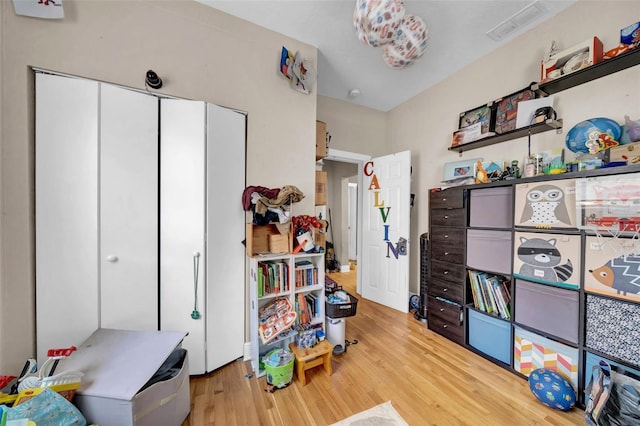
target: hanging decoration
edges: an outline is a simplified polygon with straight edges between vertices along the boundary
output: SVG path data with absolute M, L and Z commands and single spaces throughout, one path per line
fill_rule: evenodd
M 392 42 L 398 29 L 403 21 L 405 15 L 404 0 L 358 0 L 355 8 L 353 20 L 357 35 L 361 42 L 376 48 Z
M 393 68 L 404 68 L 410 65 L 416 60 L 421 57 L 425 50 L 428 36 L 428 30 L 426 24 L 421 18 L 414 15 L 406 15 L 401 25 L 396 34 L 396 37 L 392 43 L 383 46 L 383 58 L 388 65 Z
M 391 67 L 397 69 L 405 68 L 420 58 L 425 51 L 428 37 L 428 31 L 426 23 L 419 17 L 405 12 L 404 0 L 358 0 L 354 11 L 353 20 L 357 35 L 360 41 L 369 46 L 383 48 L 383 60 Z
M 62 4 L 62 0 L 13 0 L 14 9 L 17 16 L 18 15 L 46 19 L 64 19 L 64 13 Z
M 311 92 L 311 88 L 316 79 L 316 73 L 309 60 L 302 57 L 298 51 L 294 54 L 283 46 L 281 51 L 280 70 L 281 74 L 290 80 L 291 86 L 294 89 L 303 93 L 308 94 Z

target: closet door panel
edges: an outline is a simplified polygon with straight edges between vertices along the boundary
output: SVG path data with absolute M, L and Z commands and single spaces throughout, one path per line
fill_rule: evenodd
M 206 104 L 202 102 L 181 100 L 163 99 L 161 103 L 161 212 L 160 268 L 161 278 L 161 329 L 185 331 L 189 333 L 181 345 L 189 351 L 190 374 L 202 374 L 206 372 L 205 348 L 205 321 L 207 314 L 205 303 L 206 268 L 205 235 L 205 165 L 206 157 L 205 146 Z
M 245 187 L 245 115 L 226 108 L 208 104 L 207 143 L 207 305 L 208 309 L 207 322 L 207 369 L 212 370 L 228 363 L 242 356 L 244 343 L 245 316 L 243 308 L 245 304 L 245 246 L 241 243 L 245 238 L 245 215 L 239 198 Z
M 37 359 L 40 363 L 47 359 L 47 349 L 81 344 L 98 326 L 99 305 L 98 288 L 98 167 L 98 109 L 99 87 L 97 82 L 36 73 L 35 210 L 36 222 L 35 231 Z
M 156 97 L 106 84 L 101 84 L 100 155 L 100 212 L 101 326 L 105 328 L 119 328 L 145 330 L 158 330 L 158 101 Z

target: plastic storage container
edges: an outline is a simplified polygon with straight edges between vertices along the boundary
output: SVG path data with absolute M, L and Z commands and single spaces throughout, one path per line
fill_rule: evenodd
M 277 388 L 282 388 L 288 386 L 291 382 L 293 378 L 294 362 L 295 358 L 293 354 L 280 348 L 270 351 L 263 359 L 267 384 L 271 385 Z

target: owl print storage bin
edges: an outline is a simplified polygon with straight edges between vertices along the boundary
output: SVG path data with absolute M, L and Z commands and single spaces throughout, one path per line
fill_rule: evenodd
M 530 227 L 544 229 L 555 229 L 576 228 L 576 204 L 575 179 L 559 180 L 516 184 L 514 223 L 516 227 Z
M 516 232 L 514 236 L 513 275 L 517 278 L 521 278 L 526 280 L 565 288 L 576 289 L 580 288 L 581 255 L 580 257 L 581 235 L 570 235 L 533 232 Z

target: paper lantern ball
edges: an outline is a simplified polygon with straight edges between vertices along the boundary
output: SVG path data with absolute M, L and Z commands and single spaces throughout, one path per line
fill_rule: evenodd
M 617 122 L 611 119 L 602 117 L 596 117 L 578 123 L 569 130 L 566 137 L 565 143 L 568 149 L 575 153 L 585 153 L 594 154 L 605 149 L 618 145 L 622 134 L 622 128 Z
M 576 404 L 576 393 L 569 381 L 555 371 L 544 368 L 539 368 L 531 372 L 528 379 L 530 390 L 539 401 L 550 408 L 565 411 L 569 410 Z
M 416 60 L 421 57 L 426 48 L 428 33 L 427 25 L 421 18 L 414 15 L 406 15 L 396 34 L 396 38 L 394 39 L 393 43 L 383 46 L 383 58 L 388 65 L 393 68 L 404 68 L 410 65 Z
M 404 0 L 358 0 L 354 11 L 353 22 L 359 39 L 362 42 L 373 47 L 378 47 L 390 43 L 394 40 L 397 31 L 405 16 Z

